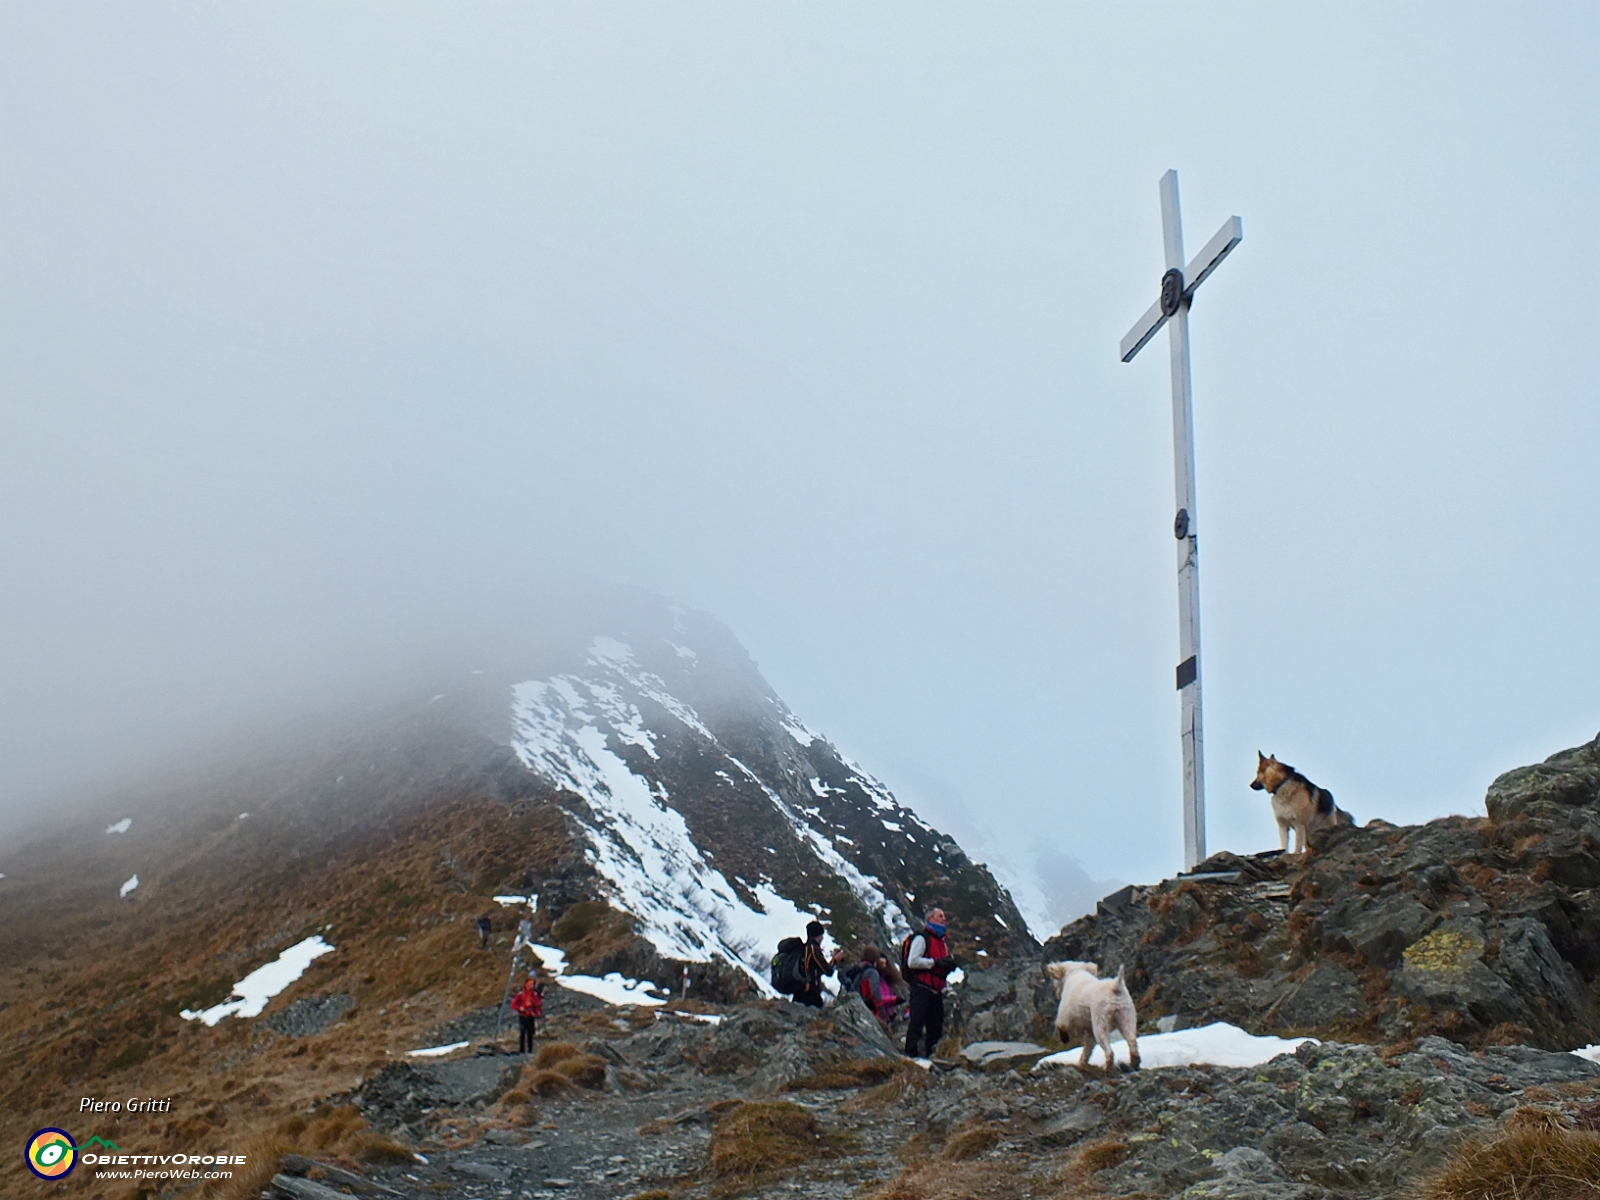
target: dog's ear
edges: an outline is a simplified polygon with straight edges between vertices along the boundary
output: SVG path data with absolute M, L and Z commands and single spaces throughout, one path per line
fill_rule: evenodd
M 1086 963 L 1084 965 L 1087 972 L 1098 979 L 1100 975 L 1098 965 L 1094 963 Z
M 1258 750 L 1258 765 L 1264 765 L 1269 760 Z

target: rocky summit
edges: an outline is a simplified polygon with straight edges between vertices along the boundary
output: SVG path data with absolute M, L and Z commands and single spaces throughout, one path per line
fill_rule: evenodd
M 1189 873 L 1153 886 L 1127 888 L 1102 900 L 1096 912 L 1064 928 L 1043 947 L 1046 960 L 1083 960 L 1124 969 L 1142 1021 L 1171 1030 L 1222 1020 L 1257 1032 L 1393 1044 L 1434 1034 L 1471 1046 L 1523 1044 L 1563 1051 L 1600 1041 L 1600 743 L 1600 738 L 1534 766 L 1506 772 L 1488 788 L 1485 815 L 1400 827 L 1379 821 L 1314 834 L 1309 856 L 1216 854 Z M 1044 1038 L 1050 1031 L 1055 997 L 1032 965 L 1015 964 L 1003 972 L 974 973 L 966 989 L 969 1035 Z

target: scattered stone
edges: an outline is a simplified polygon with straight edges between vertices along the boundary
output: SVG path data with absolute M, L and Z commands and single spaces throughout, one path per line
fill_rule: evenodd
M 322 1033 L 355 1007 L 355 998 L 347 994 L 334 994 L 297 1000 L 281 1011 L 259 1019 L 261 1024 L 284 1036 L 301 1037 Z
M 293 1176 L 305 1176 L 313 1170 L 319 1171 L 322 1177 L 337 1185 L 349 1188 L 358 1195 L 399 1195 L 394 1190 L 356 1174 L 324 1162 L 291 1153 L 284 1158 L 284 1173 Z
M 277 1174 L 272 1177 L 271 1185 L 282 1196 L 288 1197 L 292 1200 L 347 1200 L 346 1194 L 319 1183 L 285 1174 Z

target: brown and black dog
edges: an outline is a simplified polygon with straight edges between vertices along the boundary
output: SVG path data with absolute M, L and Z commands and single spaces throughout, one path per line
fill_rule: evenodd
M 1273 756 L 1262 756 L 1258 750 L 1258 768 L 1255 779 L 1249 785 L 1252 789 L 1270 791 L 1272 808 L 1280 833 L 1281 849 L 1288 851 L 1292 830 L 1298 834 L 1298 853 L 1305 854 L 1307 835 L 1313 830 L 1355 824 L 1352 814 L 1337 808 L 1332 793 L 1312 783 L 1292 767 L 1279 761 Z

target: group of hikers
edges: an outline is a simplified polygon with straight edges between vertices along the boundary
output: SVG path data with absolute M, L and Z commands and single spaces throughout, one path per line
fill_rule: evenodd
M 943 1035 L 943 996 L 949 975 L 960 965 L 945 946 L 946 916 L 942 909 L 935 908 L 927 912 L 923 929 L 906 937 L 901 944 L 898 966 L 876 946 L 864 946 L 855 965 L 842 966 L 848 954 L 842 947 L 829 956 L 823 949 L 824 925 L 814 920 L 807 925 L 805 940 L 789 938 L 780 943 L 772 964 L 771 981 L 776 989 L 791 996 L 797 1002 L 821 1009 L 826 1001 L 822 978 L 838 974 L 840 997 L 853 993 L 860 996 L 870 1012 L 890 1031 L 903 1014 L 906 1019 L 905 1053 L 912 1057 L 931 1055 Z
M 876 946 L 864 946 L 855 963 L 845 967 L 846 951 L 841 947 L 829 955 L 822 947 L 826 928 L 817 920 L 807 924 L 805 939 L 789 938 L 781 942 L 771 967 L 772 986 L 802 1004 L 821 1009 L 827 1001 L 822 979 L 838 975 L 840 997 L 855 993 L 886 1030 L 893 1030 L 903 1015 L 906 1021 L 905 1052 L 910 1057 L 931 1056 L 942 1037 L 944 1019 L 943 996 L 949 976 L 959 965 L 946 946 L 946 914 L 936 907 L 926 914 L 923 928 L 902 940 L 898 965 Z M 532 1053 L 543 1013 L 544 983 L 531 973 L 510 1001 L 519 1023 L 519 1053 Z M 486 920 L 479 925 L 480 936 L 485 935 Z

